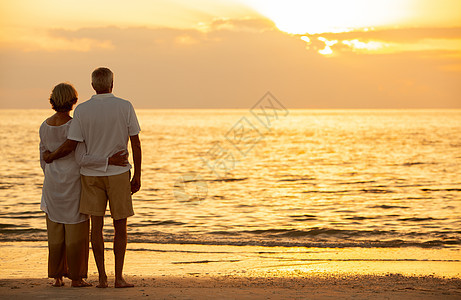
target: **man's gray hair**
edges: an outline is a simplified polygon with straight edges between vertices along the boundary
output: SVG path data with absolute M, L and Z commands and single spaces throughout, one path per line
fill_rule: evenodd
M 92 74 L 92 83 L 93 87 L 97 92 L 100 91 L 105 91 L 109 90 L 112 86 L 113 80 L 113 72 L 109 69 L 104 67 L 100 67 L 100 68 L 95 69 Z

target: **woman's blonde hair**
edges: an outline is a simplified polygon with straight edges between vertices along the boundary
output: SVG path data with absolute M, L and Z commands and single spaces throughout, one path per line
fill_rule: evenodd
M 67 83 L 60 83 L 54 87 L 50 96 L 50 102 L 54 110 L 58 112 L 66 112 L 71 110 L 73 106 L 77 102 L 78 96 L 77 92 L 71 84 Z

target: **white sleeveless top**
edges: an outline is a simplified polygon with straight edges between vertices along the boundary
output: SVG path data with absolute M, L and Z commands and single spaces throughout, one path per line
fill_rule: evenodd
M 60 126 L 54 126 L 48 125 L 45 120 L 41 125 L 39 130 L 40 138 L 40 158 L 41 166 L 44 172 L 44 178 L 41 202 L 41 210 L 47 213 L 50 220 L 57 223 L 74 224 L 82 222 L 87 220 L 89 216 L 79 213 L 80 194 L 81 190 L 80 175 L 80 164 L 85 164 L 91 168 L 102 171 L 107 169 L 108 159 L 88 156 L 85 155 L 85 145 L 81 143 L 77 146 L 77 151 L 78 163 L 74 152 L 62 158 L 55 160 L 50 164 L 46 164 L 42 154 L 45 150 L 54 151 L 66 141 L 69 128 L 72 120 Z

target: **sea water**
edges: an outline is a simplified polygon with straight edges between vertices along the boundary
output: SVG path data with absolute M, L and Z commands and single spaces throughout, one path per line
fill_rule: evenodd
M 136 215 L 128 219 L 129 242 L 180 243 L 238 245 L 330 247 L 461 247 L 461 110 L 288 110 L 262 118 L 248 110 L 137 110 L 137 114 L 142 130 L 140 134 L 143 156 L 141 191 L 132 196 Z M 54 112 L 50 110 L 0 110 L 1 165 L 0 170 L 0 241 L 46 241 L 45 215 L 39 208 L 43 175 L 39 161 L 39 125 Z M 106 217 L 105 234 L 109 240 L 113 234 L 109 210 Z

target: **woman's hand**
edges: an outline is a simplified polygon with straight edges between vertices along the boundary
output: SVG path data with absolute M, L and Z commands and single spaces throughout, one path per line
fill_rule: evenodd
M 48 162 L 48 164 L 53 162 L 53 159 L 51 159 L 51 152 L 49 150 L 45 150 L 47 151 L 43 152 L 43 159 L 47 164 Z
M 128 152 L 127 152 L 124 150 L 122 150 L 109 157 L 108 164 L 110 165 L 123 166 L 127 166 L 128 164 Z

